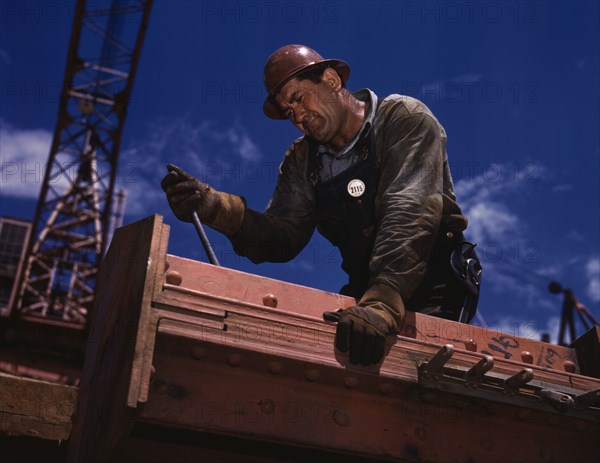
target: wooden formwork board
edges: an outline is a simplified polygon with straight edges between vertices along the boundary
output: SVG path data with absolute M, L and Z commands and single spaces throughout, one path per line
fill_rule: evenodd
M 0 433 L 9 436 L 30 436 L 50 440 L 68 440 L 71 430 L 71 418 L 75 410 L 78 391 L 77 387 L 58 384 L 0 373 Z

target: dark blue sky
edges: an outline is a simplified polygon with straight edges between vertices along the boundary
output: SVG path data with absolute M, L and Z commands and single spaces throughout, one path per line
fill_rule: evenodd
M 487 275 L 479 309 L 487 322 L 516 334 L 537 336 L 540 331 L 555 331 L 560 313 L 560 298 L 547 292 L 546 285 L 553 278 L 574 289 L 579 298 L 599 317 L 600 289 L 600 189 L 599 4 L 591 1 L 457 1 L 337 2 L 339 1 L 155 1 L 121 147 L 119 186 L 128 191 L 127 224 L 158 211 L 172 227 L 170 253 L 205 260 L 193 228 L 174 219 L 158 185 L 167 161 L 180 165 L 215 187 L 245 196 L 251 208 L 264 209 L 275 186 L 277 167 L 289 143 L 300 134 L 288 121 L 271 121 L 262 115 L 262 69 L 271 51 L 287 43 L 304 43 L 328 58 L 342 58 L 351 65 L 349 89 L 370 88 L 383 97 L 391 93 L 409 94 L 427 103 L 448 133 L 448 150 L 459 201 L 470 220 L 469 236 L 478 242 Z M 45 161 L 54 127 L 71 26 L 73 3 L 0 1 L 0 112 L 3 173 L 1 213 L 32 218 L 39 182 L 29 176 L 25 185 L 5 173 L 8 163 L 30 167 Z M 316 235 L 303 253 L 291 263 L 255 265 L 234 255 L 226 239 L 211 231 L 209 235 L 225 266 L 336 292 L 344 281 L 338 254 Z

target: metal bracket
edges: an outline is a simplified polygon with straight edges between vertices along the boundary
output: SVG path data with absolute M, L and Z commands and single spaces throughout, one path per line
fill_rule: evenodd
M 517 373 L 509 377 L 504 381 L 503 386 L 504 390 L 512 394 L 518 393 L 521 387 L 522 387 L 529 383 L 534 377 L 533 370 L 529 368 L 525 368 Z
M 539 396 L 546 400 L 554 406 L 559 409 L 569 408 L 573 406 L 575 402 L 573 398 L 566 394 L 553 390 L 543 389 L 538 392 Z
M 444 365 L 448 362 L 454 353 L 454 347 L 450 344 L 445 344 L 427 364 L 427 373 L 436 376 L 443 376 L 443 369 Z
M 484 375 L 493 368 L 494 364 L 494 360 L 492 356 L 486 354 L 486 356 L 479 361 L 479 362 L 466 372 L 465 377 L 465 381 L 467 385 L 474 387 L 482 383 Z
M 575 396 L 575 403 L 577 407 L 582 407 L 591 406 L 600 407 L 600 389 L 596 389 L 588 392 L 583 393 L 579 395 Z
M 461 365 L 451 365 L 450 361 L 457 350 L 450 344 L 445 344 L 429 361 L 418 365 L 418 383 L 425 387 L 485 400 L 489 400 L 575 417 L 597 422 L 600 422 L 600 390 L 586 391 L 568 388 L 561 385 L 554 385 L 545 380 L 536 380 L 533 368 L 524 368 L 511 375 L 493 371 L 496 364 L 492 356 L 464 351 L 460 351 L 477 361 L 473 365 L 465 367 L 463 361 Z

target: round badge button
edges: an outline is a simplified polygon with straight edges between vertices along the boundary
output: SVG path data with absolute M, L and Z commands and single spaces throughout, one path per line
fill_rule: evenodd
M 359 179 L 353 179 L 348 183 L 347 188 L 348 193 L 353 197 L 359 197 L 363 195 L 365 191 L 365 186 L 364 182 Z

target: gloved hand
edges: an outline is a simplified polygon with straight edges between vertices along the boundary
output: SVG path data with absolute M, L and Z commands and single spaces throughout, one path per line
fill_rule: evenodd
M 207 184 L 202 182 L 183 170 L 176 166 L 168 164 L 169 173 L 161 180 L 161 186 L 167 195 L 170 207 L 178 219 L 187 222 L 191 222 L 191 212 L 196 211 L 201 221 L 215 229 L 230 236 L 236 233 L 239 229 L 243 220 L 245 211 L 245 204 L 241 197 L 217 191 Z
M 365 366 L 378 363 L 383 359 L 386 337 L 397 333 L 399 327 L 404 319 L 405 311 L 403 302 L 399 294 L 389 286 L 382 284 L 377 284 L 368 289 L 357 305 L 337 312 L 327 312 L 323 314 L 325 321 L 337 321 L 335 344 L 336 348 L 342 352 L 349 352 L 349 361 L 354 364 L 361 364 Z

